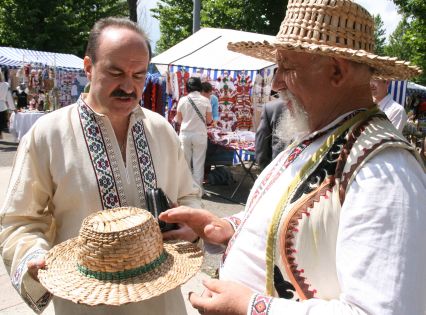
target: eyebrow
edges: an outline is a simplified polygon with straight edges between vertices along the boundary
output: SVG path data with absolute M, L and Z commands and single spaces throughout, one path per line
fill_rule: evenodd
M 112 65 L 111 64 L 108 68 L 109 72 L 110 71 L 125 72 L 122 69 L 116 66 Z M 134 73 L 138 74 L 145 74 L 149 71 L 146 69 L 141 69 L 141 70 Z

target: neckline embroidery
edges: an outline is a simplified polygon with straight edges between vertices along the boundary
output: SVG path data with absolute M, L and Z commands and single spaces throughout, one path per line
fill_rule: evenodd
M 87 148 L 92 164 L 97 181 L 99 194 L 103 209 L 108 209 L 128 205 L 119 167 L 118 160 L 122 156 L 117 156 L 121 152 L 115 152 L 110 138 L 102 118 L 97 116 L 81 99 L 78 102 L 78 109 L 81 125 Z M 145 192 L 146 188 L 153 188 L 157 187 L 157 183 L 154 166 L 151 155 L 143 124 L 141 119 L 133 124 L 131 128 L 131 132 L 133 143 L 129 143 L 129 151 L 131 163 L 135 178 L 136 188 L 141 206 L 145 206 Z

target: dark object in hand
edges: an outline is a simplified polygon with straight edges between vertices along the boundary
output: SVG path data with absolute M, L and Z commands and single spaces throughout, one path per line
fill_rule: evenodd
M 164 232 L 180 228 L 176 223 L 167 223 L 158 219 L 158 216 L 163 212 L 173 207 L 172 203 L 168 197 L 164 193 L 161 188 L 149 188 L 146 192 L 146 203 L 148 210 L 158 221 L 160 228 L 161 232 Z

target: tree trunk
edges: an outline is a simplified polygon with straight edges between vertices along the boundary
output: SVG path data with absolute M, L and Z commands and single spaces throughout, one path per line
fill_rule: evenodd
M 129 14 L 130 20 L 136 22 L 137 24 L 137 8 L 138 0 L 127 0 L 128 5 L 129 9 Z

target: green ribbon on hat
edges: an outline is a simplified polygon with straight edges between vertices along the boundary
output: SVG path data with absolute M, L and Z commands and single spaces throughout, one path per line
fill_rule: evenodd
M 135 277 L 153 270 L 162 264 L 166 259 L 168 255 L 165 250 L 160 256 L 151 262 L 145 265 L 132 269 L 114 272 L 109 272 L 93 271 L 85 267 L 78 264 L 77 265 L 79 272 L 86 276 L 90 278 L 94 278 L 98 280 L 121 280 L 130 278 Z

